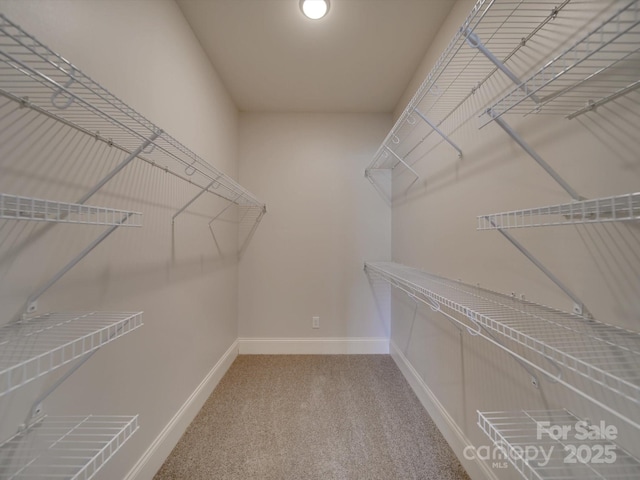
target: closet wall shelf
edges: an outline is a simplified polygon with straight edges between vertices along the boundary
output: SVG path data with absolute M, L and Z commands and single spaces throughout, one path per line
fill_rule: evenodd
M 501 452 L 498 459 L 510 462 L 525 478 L 530 480 L 571 479 L 629 479 L 637 479 L 640 474 L 640 462 L 619 446 L 615 444 L 612 432 L 602 432 L 605 438 L 595 439 L 583 439 L 581 432 L 590 425 L 567 410 L 550 411 L 486 412 L 478 412 L 478 425 Z M 556 433 L 555 427 L 565 429 L 566 435 Z
M 21 107 L 32 108 L 109 144 L 129 152 L 134 152 L 150 138 L 154 142 L 138 154 L 151 164 L 186 177 L 196 186 L 202 188 L 209 185 L 208 191 L 239 205 L 251 205 L 260 207 L 264 205 L 249 192 L 127 105 L 62 57 L 47 47 L 4 16 L 0 14 L 0 94 L 19 102 Z
M 138 429 L 138 416 L 89 416 L 57 417 L 46 417 L 28 429 L 13 436 L 0 446 L 0 480 L 37 479 L 62 478 L 72 480 L 90 480 L 100 469 Z
M 521 49 L 528 60 L 536 53 L 527 48 L 526 44 L 560 13 L 570 3 L 545 0 L 532 3 L 503 0 L 488 1 L 478 0 L 468 16 L 437 61 L 380 146 L 366 171 L 366 176 L 375 177 L 376 171 L 411 165 L 420 158 L 420 147 L 434 131 L 452 147 L 452 152 L 461 157 L 463 152 L 451 139 L 451 135 L 465 122 L 478 116 L 485 109 L 469 104 L 468 100 L 478 93 L 489 79 L 500 70 L 512 81 L 520 82 L 511 70 L 520 63 L 518 57 Z M 508 21 L 519 28 L 503 28 Z
M 549 307 L 433 275 L 420 270 L 389 262 L 365 263 L 365 269 L 417 298 L 425 298 L 433 309 L 458 318 L 468 328 L 472 328 L 480 335 L 485 331 L 496 337 L 511 342 L 507 349 L 526 363 L 544 373 L 546 377 L 557 381 L 633 426 L 640 429 L 640 334 L 584 317 L 560 311 Z M 628 416 L 604 403 L 590 393 L 591 388 L 581 387 L 583 383 L 614 394 L 622 401 L 627 403 L 637 414 Z M 563 375 L 563 369 L 567 370 L 573 375 Z
M 119 226 L 142 226 L 142 213 L 80 204 L 60 202 L 48 200 L 0 193 L 0 219 L 6 219 L 40 221 L 66 223 Z
M 483 116 L 485 124 L 510 111 L 527 114 L 540 112 L 567 116 L 572 118 L 620 96 L 640 86 L 640 0 L 625 2 L 624 6 L 568 49 L 547 63 L 523 82 L 521 86 L 513 89 L 488 109 L 491 113 Z M 534 93 L 540 102 L 524 101 L 530 99 Z
M 88 313 L 52 313 L 23 320 L 0 327 L 0 396 L 12 391 L 39 377 L 84 355 L 142 326 L 142 312 L 132 313 L 90 312 Z
M 478 216 L 478 225 L 477 230 L 489 230 L 575 224 L 596 223 L 618 221 L 640 220 L 640 192 L 622 195 L 592 199 L 536 208 L 512 211 Z

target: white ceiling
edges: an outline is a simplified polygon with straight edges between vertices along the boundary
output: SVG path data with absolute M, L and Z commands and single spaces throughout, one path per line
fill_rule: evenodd
M 303 16 L 299 8 L 299 0 L 176 0 L 240 111 L 305 112 L 392 112 L 443 20 L 456 0 L 331 0 L 330 12 L 324 19 L 313 21 Z

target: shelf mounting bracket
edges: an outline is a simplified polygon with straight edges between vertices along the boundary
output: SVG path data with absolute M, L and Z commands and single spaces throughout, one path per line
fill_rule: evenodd
M 508 232 L 498 227 L 488 215 L 486 218 L 497 230 L 501 234 L 526 257 L 570 298 L 574 303 L 572 311 L 573 313 L 587 318 L 592 318 L 583 301 L 547 268 L 529 251 L 517 240 Z
M 385 144 L 385 149 L 391 153 L 398 161 L 394 167 L 392 169 L 400 163 L 401 163 L 409 170 L 413 173 L 417 180 L 418 179 L 420 178 L 419 174 L 402 158 L 395 153 L 391 148 L 386 145 Z
M 70 261 L 27 299 L 27 313 L 34 313 L 37 309 L 37 300 L 52 286 L 79 262 L 84 258 L 121 225 L 132 215 L 129 213 L 124 216 L 117 225 L 114 225 L 107 229 L 75 257 Z
M 83 204 L 99 190 L 117 174 L 129 164 L 158 138 L 162 131 L 157 131 L 150 136 L 135 150 L 128 155 L 125 159 L 103 178 L 88 192 L 75 203 Z
M 535 94 L 529 92 L 528 88 L 523 83 L 515 74 L 484 45 L 475 32 L 470 31 L 469 29 L 465 29 L 462 33 L 466 37 L 466 41 L 468 45 L 479 50 L 483 54 L 516 85 L 537 104 L 541 103 L 539 99 Z
M 32 313 L 36 311 L 38 307 L 38 299 L 52 286 L 70 270 L 85 257 L 121 225 L 125 223 L 131 215 L 131 212 L 122 217 L 119 223 L 110 227 L 106 230 L 54 275 L 34 293 L 28 297 L 26 304 L 26 313 Z M 135 150 L 129 154 L 126 158 L 104 177 L 88 192 L 79 199 L 76 203 L 83 204 L 88 200 L 110 180 L 130 163 L 150 145 L 152 144 L 163 131 L 156 131 L 149 137 Z
M 518 145 L 542 167 L 574 200 L 579 201 L 585 200 L 585 198 L 580 195 L 544 160 L 540 157 L 534 149 L 525 142 L 523 138 L 508 125 L 503 118 L 498 116 L 490 108 L 487 112 L 491 117 Z
M 463 154 L 461 149 L 453 142 L 449 138 L 444 132 L 443 132 L 424 115 L 421 111 L 414 107 L 413 111 L 426 123 L 447 142 L 450 146 L 456 150 L 459 158 L 462 158 Z
M 174 224 L 176 218 L 181 214 L 201 196 L 217 183 L 220 175 L 213 180 L 205 187 L 200 190 L 197 194 L 182 207 L 172 216 L 172 224 Z
M 43 407 L 43 402 L 62 384 L 87 362 L 99 349 L 99 348 L 90 352 L 79 358 L 75 365 L 71 367 L 59 378 L 42 393 L 40 394 L 32 404 L 24 423 L 19 430 L 26 430 L 39 421 L 44 416 Z M 111 334 L 110 339 L 114 338 L 122 329 L 124 325 L 120 325 L 117 329 L 117 331 Z

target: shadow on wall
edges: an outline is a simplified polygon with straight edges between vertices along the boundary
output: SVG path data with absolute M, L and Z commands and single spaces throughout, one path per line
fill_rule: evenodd
M 374 300 L 379 320 L 385 331 L 386 338 L 390 338 L 390 325 L 391 291 L 389 284 L 383 280 L 367 274 L 365 273 L 367 276 Z

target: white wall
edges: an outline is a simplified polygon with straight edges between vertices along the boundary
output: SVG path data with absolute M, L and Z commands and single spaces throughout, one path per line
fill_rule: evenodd
M 392 221 L 392 260 L 454 279 L 506 293 L 524 294 L 530 300 L 570 312 L 573 303 L 496 231 L 476 232 L 476 215 L 568 202 L 571 198 L 495 124 L 478 131 L 478 120 L 473 118 L 451 137 L 465 152 L 461 161 L 449 146 L 441 142 L 413 165 L 423 178 L 405 191 L 410 174 L 395 175 Z M 639 433 L 626 428 L 624 422 L 609 415 L 561 387 L 543 381 L 540 391 L 532 387 L 524 370 L 508 356 L 485 341 L 459 332 L 442 316 L 420 307 L 414 315 L 414 303 L 402 293 L 392 296 L 392 339 L 465 435 L 476 445 L 489 445 L 489 440 L 476 425 L 477 411 L 567 408 L 595 422 L 601 418 L 623 430 L 618 443 L 637 454 Z M 635 192 L 640 184 L 640 139 L 636 133 L 640 118 L 640 94 L 635 92 L 571 121 L 561 117 L 508 115 L 504 118 L 580 193 L 589 198 Z M 640 230 L 638 224 L 613 223 L 596 225 L 536 228 L 512 231 L 513 235 L 582 298 L 596 319 L 640 331 L 640 256 Z M 396 114 L 400 113 L 475 3 L 471 0 L 458 2 L 435 40 Z M 508 84 L 495 79 L 487 85 L 491 92 L 466 109 L 467 113 L 482 107 L 482 102 Z M 637 419 L 638 411 L 627 410 L 608 395 L 604 400 Z M 514 473 L 497 469 L 493 472 L 501 478 L 519 478 Z M 572 28 L 570 19 L 558 19 Z
M 238 228 L 221 226 L 218 232 L 224 255 L 217 254 L 206 223 L 224 203 L 206 194 L 178 219 L 175 234 L 172 239 L 171 216 L 199 190 L 142 162 L 136 160 L 89 202 L 144 212 L 143 229 L 119 229 L 40 299 L 40 312 L 87 310 L 144 311 L 144 327 L 103 348 L 44 404 L 47 414 L 140 414 L 141 428 L 96 478 L 122 479 L 237 337 L 237 262 L 234 256 Z M 170 0 L 102 1 L 69 0 L 43 1 L 0 1 L 0 11 L 78 66 L 82 70 L 225 173 L 237 175 L 237 111 L 174 1 Z M 43 122 L 34 112 L 16 110 L 1 100 L 0 121 L 4 127 L 0 141 L 0 192 L 75 201 L 124 156 L 61 128 L 51 120 Z M 1 221 L 0 226 L 0 317 L 4 323 L 18 313 L 27 297 L 104 229 L 98 227 L 71 225 L 44 226 L 40 224 Z M 0 400 L 0 421 L 4 433 L 15 430 L 26 414 L 27 402 L 55 378 L 54 374 Z
M 390 125 L 391 117 L 386 114 L 265 114 L 241 113 L 240 118 L 240 181 L 268 204 L 268 212 L 240 263 L 239 328 L 241 337 L 311 338 L 324 337 L 388 337 L 387 314 L 383 305 L 379 311 L 371 288 L 362 268 L 366 258 L 388 258 L 390 250 L 390 208 L 372 188 L 362 174 Z M 321 328 L 316 330 L 311 328 L 312 316 L 320 316 Z

